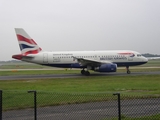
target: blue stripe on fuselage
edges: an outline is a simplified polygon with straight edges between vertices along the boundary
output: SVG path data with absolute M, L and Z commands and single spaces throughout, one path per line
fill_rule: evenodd
M 75 63 L 73 64 L 40 64 L 42 65 L 54 67 L 67 68 L 83 68 L 87 66 L 80 66 L 79 63 Z
M 79 63 L 75 63 L 73 64 L 40 64 L 42 65 L 54 67 L 67 68 L 85 68 L 88 66 L 80 66 Z M 148 62 L 121 62 L 117 63 L 114 64 L 117 64 L 118 67 L 128 66 L 132 66 L 141 65 L 146 63 Z

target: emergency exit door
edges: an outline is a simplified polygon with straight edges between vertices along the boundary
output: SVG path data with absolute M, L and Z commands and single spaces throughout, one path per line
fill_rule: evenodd
M 48 64 L 48 55 L 49 54 L 45 53 L 43 55 L 43 63 Z

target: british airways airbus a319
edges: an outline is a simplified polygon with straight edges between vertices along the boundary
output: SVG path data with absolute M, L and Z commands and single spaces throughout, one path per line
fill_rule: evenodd
M 15 28 L 16 34 L 20 48 L 21 52 L 21 54 L 17 54 L 12 56 L 12 58 L 32 63 L 34 63 L 42 65 L 55 67 L 66 68 L 78 68 L 82 69 L 81 72 L 82 75 L 90 75 L 89 69 L 98 72 L 116 72 L 117 68 L 118 67 L 125 66 L 127 70 L 127 73 L 130 74 L 129 66 L 133 66 L 140 65 L 144 64 L 148 62 L 148 59 L 143 56 L 139 53 L 135 51 L 128 50 L 124 50 L 98 51 L 69 51 L 61 52 L 63 51 L 55 52 L 43 51 L 31 37 L 21 28 Z

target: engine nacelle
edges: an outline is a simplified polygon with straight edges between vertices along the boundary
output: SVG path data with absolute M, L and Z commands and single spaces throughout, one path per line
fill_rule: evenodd
M 99 67 L 95 67 L 95 71 L 100 72 L 116 72 L 117 68 L 117 64 L 103 64 Z

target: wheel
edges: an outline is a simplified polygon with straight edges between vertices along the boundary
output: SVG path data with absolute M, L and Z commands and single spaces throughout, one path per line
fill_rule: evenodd
M 89 71 L 85 71 L 85 75 L 88 76 L 90 75 L 90 72 Z
M 84 75 L 85 74 L 85 70 L 81 70 L 81 74 Z
M 130 70 L 127 70 L 127 74 L 130 74 L 131 73 Z
M 130 74 L 131 73 L 129 69 L 129 66 L 126 66 L 127 72 L 127 74 Z

